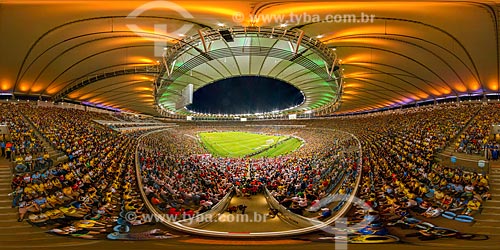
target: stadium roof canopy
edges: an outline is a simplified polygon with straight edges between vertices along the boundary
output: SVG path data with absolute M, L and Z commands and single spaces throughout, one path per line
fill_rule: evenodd
M 495 1 L 417 1 L 413 2 L 391 1 L 247 1 L 65 1 L 5 0 L 0 3 L 0 97 L 30 95 L 53 100 L 72 100 L 149 114 L 157 114 L 155 99 L 159 78 L 164 77 L 166 68 L 163 62 L 164 47 L 172 48 L 182 41 L 209 31 L 242 27 L 266 27 L 298 34 L 302 31 L 308 39 L 316 39 L 333 50 L 343 71 L 342 96 L 337 82 L 328 84 L 316 74 L 305 74 L 313 80 L 300 89 L 310 95 L 310 108 L 336 102 L 336 98 L 340 97 L 338 113 L 347 113 L 396 106 L 450 96 L 477 95 L 499 92 L 499 60 L 498 7 Z M 223 57 L 198 66 L 184 75 L 184 82 L 193 82 L 196 88 L 220 78 L 255 72 L 255 67 L 267 63 L 260 58 L 251 62 L 246 59 L 237 62 L 230 57 Z M 203 43 L 196 46 L 204 51 L 204 45 L 213 46 L 207 50 L 268 43 L 268 38 L 235 38 L 235 42 Z M 280 76 L 272 75 L 269 67 L 263 67 L 259 72 L 291 82 L 300 82 L 300 64 L 290 64 L 279 58 L 280 67 L 298 67 L 280 71 Z M 311 54 L 309 59 L 328 70 L 332 69 L 325 60 Z M 298 40 L 280 44 L 277 48 L 293 52 Z M 196 75 L 202 71 L 206 72 L 205 76 Z
M 305 98 L 303 103 L 293 107 L 288 107 L 284 110 L 275 110 L 274 112 L 288 113 L 317 112 L 333 112 L 338 103 L 341 89 L 342 75 L 339 60 L 333 50 L 315 38 L 309 37 L 301 30 L 289 30 L 284 27 L 277 28 L 263 27 L 235 27 L 227 28 L 220 23 L 221 28 L 200 30 L 198 34 L 181 40 L 174 46 L 165 51 L 160 67 L 160 73 L 156 82 L 156 91 L 157 102 L 165 113 L 189 115 L 193 113 L 183 108 L 189 95 L 184 90 L 188 84 L 194 84 L 194 90 L 222 79 L 240 76 L 263 76 L 270 77 L 284 81 L 300 89 Z M 261 93 L 251 93 L 257 96 Z

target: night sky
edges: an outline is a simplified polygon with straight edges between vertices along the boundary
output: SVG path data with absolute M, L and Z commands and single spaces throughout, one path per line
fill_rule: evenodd
M 294 106 L 303 102 L 304 97 L 296 87 L 282 81 L 267 77 L 253 76 L 241 76 L 221 80 L 203 87 L 194 92 L 193 99 L 193 104 L 187 106 L 188 109 L 194 111 L 202 113 L 221 114 L 235 114 L 258 113 L 269 112 L 279 109 L 279 110 Z

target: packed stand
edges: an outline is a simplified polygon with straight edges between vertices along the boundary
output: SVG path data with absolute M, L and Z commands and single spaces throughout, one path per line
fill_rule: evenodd
M 451 211 L 458 214 L 473 215 L 479 211 L 482 202 L 490 198 L 487 177 L 473 172 L 469 172 L 440 165 L 434 160 L 435 153 L 446 147 L 473 116 L 479 107 L 477 105 L 455 106 L 451 105 L 431 108 L 402 111 L 389 114 L 360 118 L 348 121 L 357 125 L 350 127 L 362 140 L 365 155 L 364 162 L 365 174 L 363 178 L 360 196 L 367 200 L 367 204 L 382 215 L 389 217 L 393 216 L 397 217 L 410 211 L 416 214 L 429 218 L 440 216 L 444 211 Z
M 286 129 L 275 130 L 270 128 L 262 128 L 258 130 L 243 127 L 233 128 L 241 131 L 267 133 L 294 133 L 306 140 L 306 145 L 295 152 L 291 154 L 274 158 L 221 158 L 213 157 L 201 147 L 195 136 L 202 129 L 194 127 L 182 128 L 153 134 L 141 140 L 139 152 L 142 174 L 148 199 L 162 211 L 184 214 L 186 210 L 198 213 L 206 211 L 219 202 L 232 187 L 238 196 L 249 196 L 263 191 L 264 186 L 268 188 L 277 199 L 289 208 L 299 214 L 327 196 L 343 177 L 350 176 L 355 176 L 357 162 L 355 153 L 348 153 L 343 156 L 341 152 L 349 152 L 358 149 L 357 143 L 348 135 L 328 130 L 307 130 L 301 131 Z M 342 189 L 349 191 L 353 189 L 353 182 L 346 182 Z M 211 128 L 210 131 L 232 130 L 226 126 L 225 128 Z
M 44 169 L 52 164 L 52 162 L 47 152 L 42 143 L 31 128 L 29 124 L 23 117 L 20 111 L 25 104 L 11 103 L 0 104 L 0 124 L 7 124 L 10 134 L 10 138 L 8 138 L 4 135 L 0 140 L 1 157 L 2 157 L 15 162 L 15 170 L 19 173 L 27 172 Z
M 133 137 L 125 137 L 111 130 L 93 123 L 91 119 L 101 115 L 96 113 L 56 108 L 40 108 L 25 106 L 23 110 L 44 134 L 48 138 L 57 146 L 65 151 L 69 157 L 69 162 L 59 164 L 49 169 L 31 174 L 18 175 L 12 180 L 13 196 L 13 207 L 18 207 L 19 215 L 19 221 L 26 219 L 33 224 L 42 226 L 50 226 L 52 233 L 85 238 L 101 238 L 114 230 L 123 230 L 131 224 L 123 225 L 119 224 L 113 227 L 124 213 L 131 211 L 138 213 L 142 213 L 142 200 L 136 192 L 135 166 L 134 157 L 136 141 Z
M 471 154 L 487 155 L 487 158 L 493 160 L 498 160 L 499 154 L 498 155 L 499 144 L 495 139 L 495 135 L 491 135 L 492 125 L 500 125 L 500 105 L 496 104 L 487 104 L 489 105 L 482 106 L 481 109 L 475 118 L 471 122 L 470 126 L 463 133 L 457 141 L 455 145 L 455 151 Z

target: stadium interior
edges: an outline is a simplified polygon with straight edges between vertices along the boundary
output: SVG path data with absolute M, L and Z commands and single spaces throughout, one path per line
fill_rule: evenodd
M 0 249 L 36 248 L 163 249 L 312 249 L 316 248 L 363 249 L 497 249 L 500 242 L 500 74 L 500 1 L 488 1 L 371 1 L 302 0 L 262 1 L 200 0 L 110 1 L 0 0 Z

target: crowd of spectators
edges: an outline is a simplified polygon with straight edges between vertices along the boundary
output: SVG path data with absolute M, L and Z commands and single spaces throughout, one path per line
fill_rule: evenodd
M 207 166 L 208 163 L 202 161 L 206 155 L 203 155 L 204 151 L 198 143 L 191 138 L 185 136 L 181 133 L 173 133 L 167 131 L 152 134 L 141 140 L 139 150 L 139 156 L 145 192 L 152 204 L 157 205 L 159 209 L 170 214 L 185 213 L 202 212 L 208 210 L 220 200 L 229 189 L 228 183 L 221 180 L 222 174 Z
M 15 167 L 16 171 L 21 172 L 32 171 L 42 169 L 50 165 L 50 160 L 46 149 L 40 139 L 30 127 L 28 123 L 21 114 L 20 110 L 24 104 L 10 103 L 5 104 L 0 104 L 0 124 L 8 125 L 7 126 L 10 132 L 10 138 L 5 135 L 1 135 L 0 142 L 1 156 L 11 161 L 15 161 Z
M 142 201 L 136 192 L 135 165 L 134 159 L 136 142 L 136 135 L 124 136 L 108 128 L 96 124 L 92 120 L 102 116 L 98 113 L 56 108 L 41 108 L 27 105 L 19 108 L 53 144 L 68 155 L 69 161 L 55 166 L 46 170 L 22 174 L 15 176 L 12 181 L 12 187 L 13 207 L 18 207 L 19 213 L 19 221 L 26 219 L 28 214 L 29 221 L 33 223 L 59 223 L 65 228 L 72 223 L 75 228 L 74 220 L 90 219 L 108 224 L 115 219 L 120 211 L 134 211 L 140 213 L 142 209 Z
M 499 154 L 498 155 L 499 145 L 494 135 L 491 133 L 492 125 L 500 125 L 500 106 L 497 104 L 490 104 L 482 106 L 475 119 L 471 121 L 470 125 L 455 143 L 455 151 L 470 154 L 474 154 L 487 155 L 487 159 L 498 160 Z
M 456 211 L 466 214 L 473 214 L 481 207 L 481 203 L 490 197 L 488 190 L 488 177 L 477 173 L 444 166 L 436 162 L 435 155 L 453 142 L 477 112 L 484 112 L 482 106 L 478 104 L 457 105 L 451 104 L 407 109 L 359 116 L 319 120 L 297 121 L 283 121 L 282 124 L 303 124 L 309 127 L 326 127 L 346 130 L 358 136 L 363 144 L 365 176 L 362 182 L 361 193 L 375 209 L 385 213 L 394 213 L 402 209 L 411 209 L 424 215 L 434 217 L 445 211 Z M 327 183 L 325 179 L 331 182 L 345 169 L 349 169 L 355 162 L 355 155 L 345 155 L 335 161 L 315 165 L 323 168 L 310 167 L 310 163 L 321 157 L 321 149 L 336 150 L 323 142 L 310 147 L 304 147 L 288 156 L 263 160 L 251 160 L 259 170 L 246 181 L 266 185 L 275 197 L 290 209 L 298 212 L 320 201 L 326 194 L 322 189 Z M 279 128 L 280 133 L 298 134 L 309 142 L 315 143 L 319 141 L 307 133 L 307 129 Z M 215 166 L 226 165 L 228 160 L 213 159 L 204 155 L 205 158 L 187 158 L 186 163 L 207 161 Z M 241 174 L 238 181 L 248 176 L 247 170 L 227 168 L 233 173 Z M 331 171 L 326 178 L 313 180 L 309 174 L 316 176 L 326 170 Z M 170 141 L 168 145 L 178 145 L 187 138 L 177 135 L 178 141 Z M 261 128 L 259 132 L 276 133 L 276 128 Z M 310 192 L 312 184 L 319 180 L 320 186 L 314 192 Z M 352 181 L 340 188 L 340 192 L 351 189 Z M 196 129 L 206 125 L 202 123 L 185 134 L 195 134 Z M 339 136 L 323 135 L 334 146 L 333 139 Z M 213 130 L 225 130 L 224 126 L 207 127 Z M 250 131 L 253 128 L 241 127 L 237 130 Z M 184 157 L 193 157 L 186 150 Z M 193 169 L 185 168 L 180 164 L 178 169 Z M 273 174 L 285 169 L 284 173 Z M 241 185 L 240 181 L 230 183 Z M 238 162 L 229 164 L 239 166 Z M 167 138 L 176 138 L 173 134 Z M 348 151 L 341 147 L 339 151 Z M 198 147 L 190 145 L 190 149 Z M 262 175 L 269 179 L 261 179 Z M 158 141 L 151 145 L 158 145 Z M 163 163 L 167 165 L 176 163 Z M 159 146 L 156 150 L 161 151 Z
M 411 210 L 427 217 L 435 217 L 446 211 L 452 211 L 469 215 L 477 213 L 483 202 L 490 197 L 488 190 L 488 177 L 474 172 L 466 172 L 462 170 L 440 165 L 434 158 L 435 154 L 451 143 L 456 136 L 474 115 L 479 108 L 479 105 L 448 105 L 429 108 L 418 108 L 375 116 L 355 118 L 350 129 L 359 136 L 363 145 L 365 174 L 360 195 L 367 200 L 369 205 L 378 211 L 390 215 L 395 215 L 403 210 Z
M 87 112 L 82 110 L 45 107 L 39 107 L 35 108 L 27 106 L 23 106 L 21 110 L 32 122 L 34 125 L 51 144 L 53 148 L 63 152 L 71 158 L 79 154 L 84 150 L 91 150 L 97 146 L 93 138 L 104 137 L 108 131 L 101 129 L 99 124 L 92 122 L 94 120 L 104 119 L 107 115 L 93 112 Z
M 186 124 L 146 136 L 139 141 L 135 138 L 147 131 L 133 131 L 124 135 L 91 121 L 106 119 L 105 115 L 86 111 L 35 107 L 27 105 L 2 104 L 0 108 L 0 123 L 7 123 L 12 137 L 1 154 L 5 157 L 9 148 L 11 158 L 18 155 L 43 155 L 44 149 L 21 115 L 25 115 L 54 147 L 66 153 L 70 160 L 46 170 L 16 176 L 13 180 L 13 205 L 18 207 L 21 221 L 29 213 L 40 214 L 53 209 L 72 210 L 73 216 L 110 217 L 116 214 L 117 207 L 123 206 L 126 210 L 141 213 L 144 209 L 135 192 L 135 147 L 138 143 L 141 177 L 147 197 L 158 209 L 170 214 L 190 216 L 208 210 L 218 203 L 228 192 L 235 190 L 237 195 L 252 195 L 266 188 L 283 205 L 300 215 L 311 210 L 331 193 L 348 194 L 353 190 L 359 156 L 357 141 L 348 134 L 333 130 L 318 130 L 309 128 L 324 127 L 347 131 L 357 136 L 361 142 L 363 154 L 363 175 L 359 193 L 373 209 L 382 214 L 395 215 L 403 210 L 409 210 L 427 217 L 435 217 L 445 211 L 474 215 L 481 208 L 481 203 L 490 198 L 488 176 L 442 165 L 434 159 L 436 154 L 458 139 L 467 152 L 467 145 L 471 145 L 472 152 L 487 145 L 496 145 L 488 137 L 488 123 L 495 122 L 498 107 L 475 105 L 442 105 L 331 119 L 287 121 L 282 124 L 304 124 L 307 128 L 261 127 L 229 127 L 214 125 L 193 126 Z M 271 134 L 293 134 L 305 140 L 305 145 L 291 154 L 272 158 L 226 158 L 212 157 L 200 144 L 196 137 L 197 132 L 233 130 Z M 456 138 L 470 121 L 472 126 L 460 138 Z
M 300 131 L 287 129 L 263 128 L 258 129 L 238 127 L 211 128 L 210 131 L 218 131 L 235 129 L 248 132 L 294 134 L 305 139 L 306 145 L 289 155 L 272 158 L 223 158 L 213 157 L 201 147 L 196 137 L 196 133 L 208 129 L 192 127 L 165 131 L 147 136 L 141 141 L 139 153 L 143 176 L 148 197 L 151 201 L 155 201 L 160 209 L 165 211 L 189 209 L 189 211 L 202 212 L 217 204 L 230 188 L 234 187 L 237 195 L 251 195 L 262 191 L 264 186 L 271 190 L 273 195 L 283 204 L 300 214 L 315 202 L 325 197 L 344 172 L 352 172 L 356 169 L 357 159 L 355 154 L 357 146 L 353 138 L 345 133 L 329 130 L 306 130 Z M 352 189 L 350 181 L 343 189 Z

